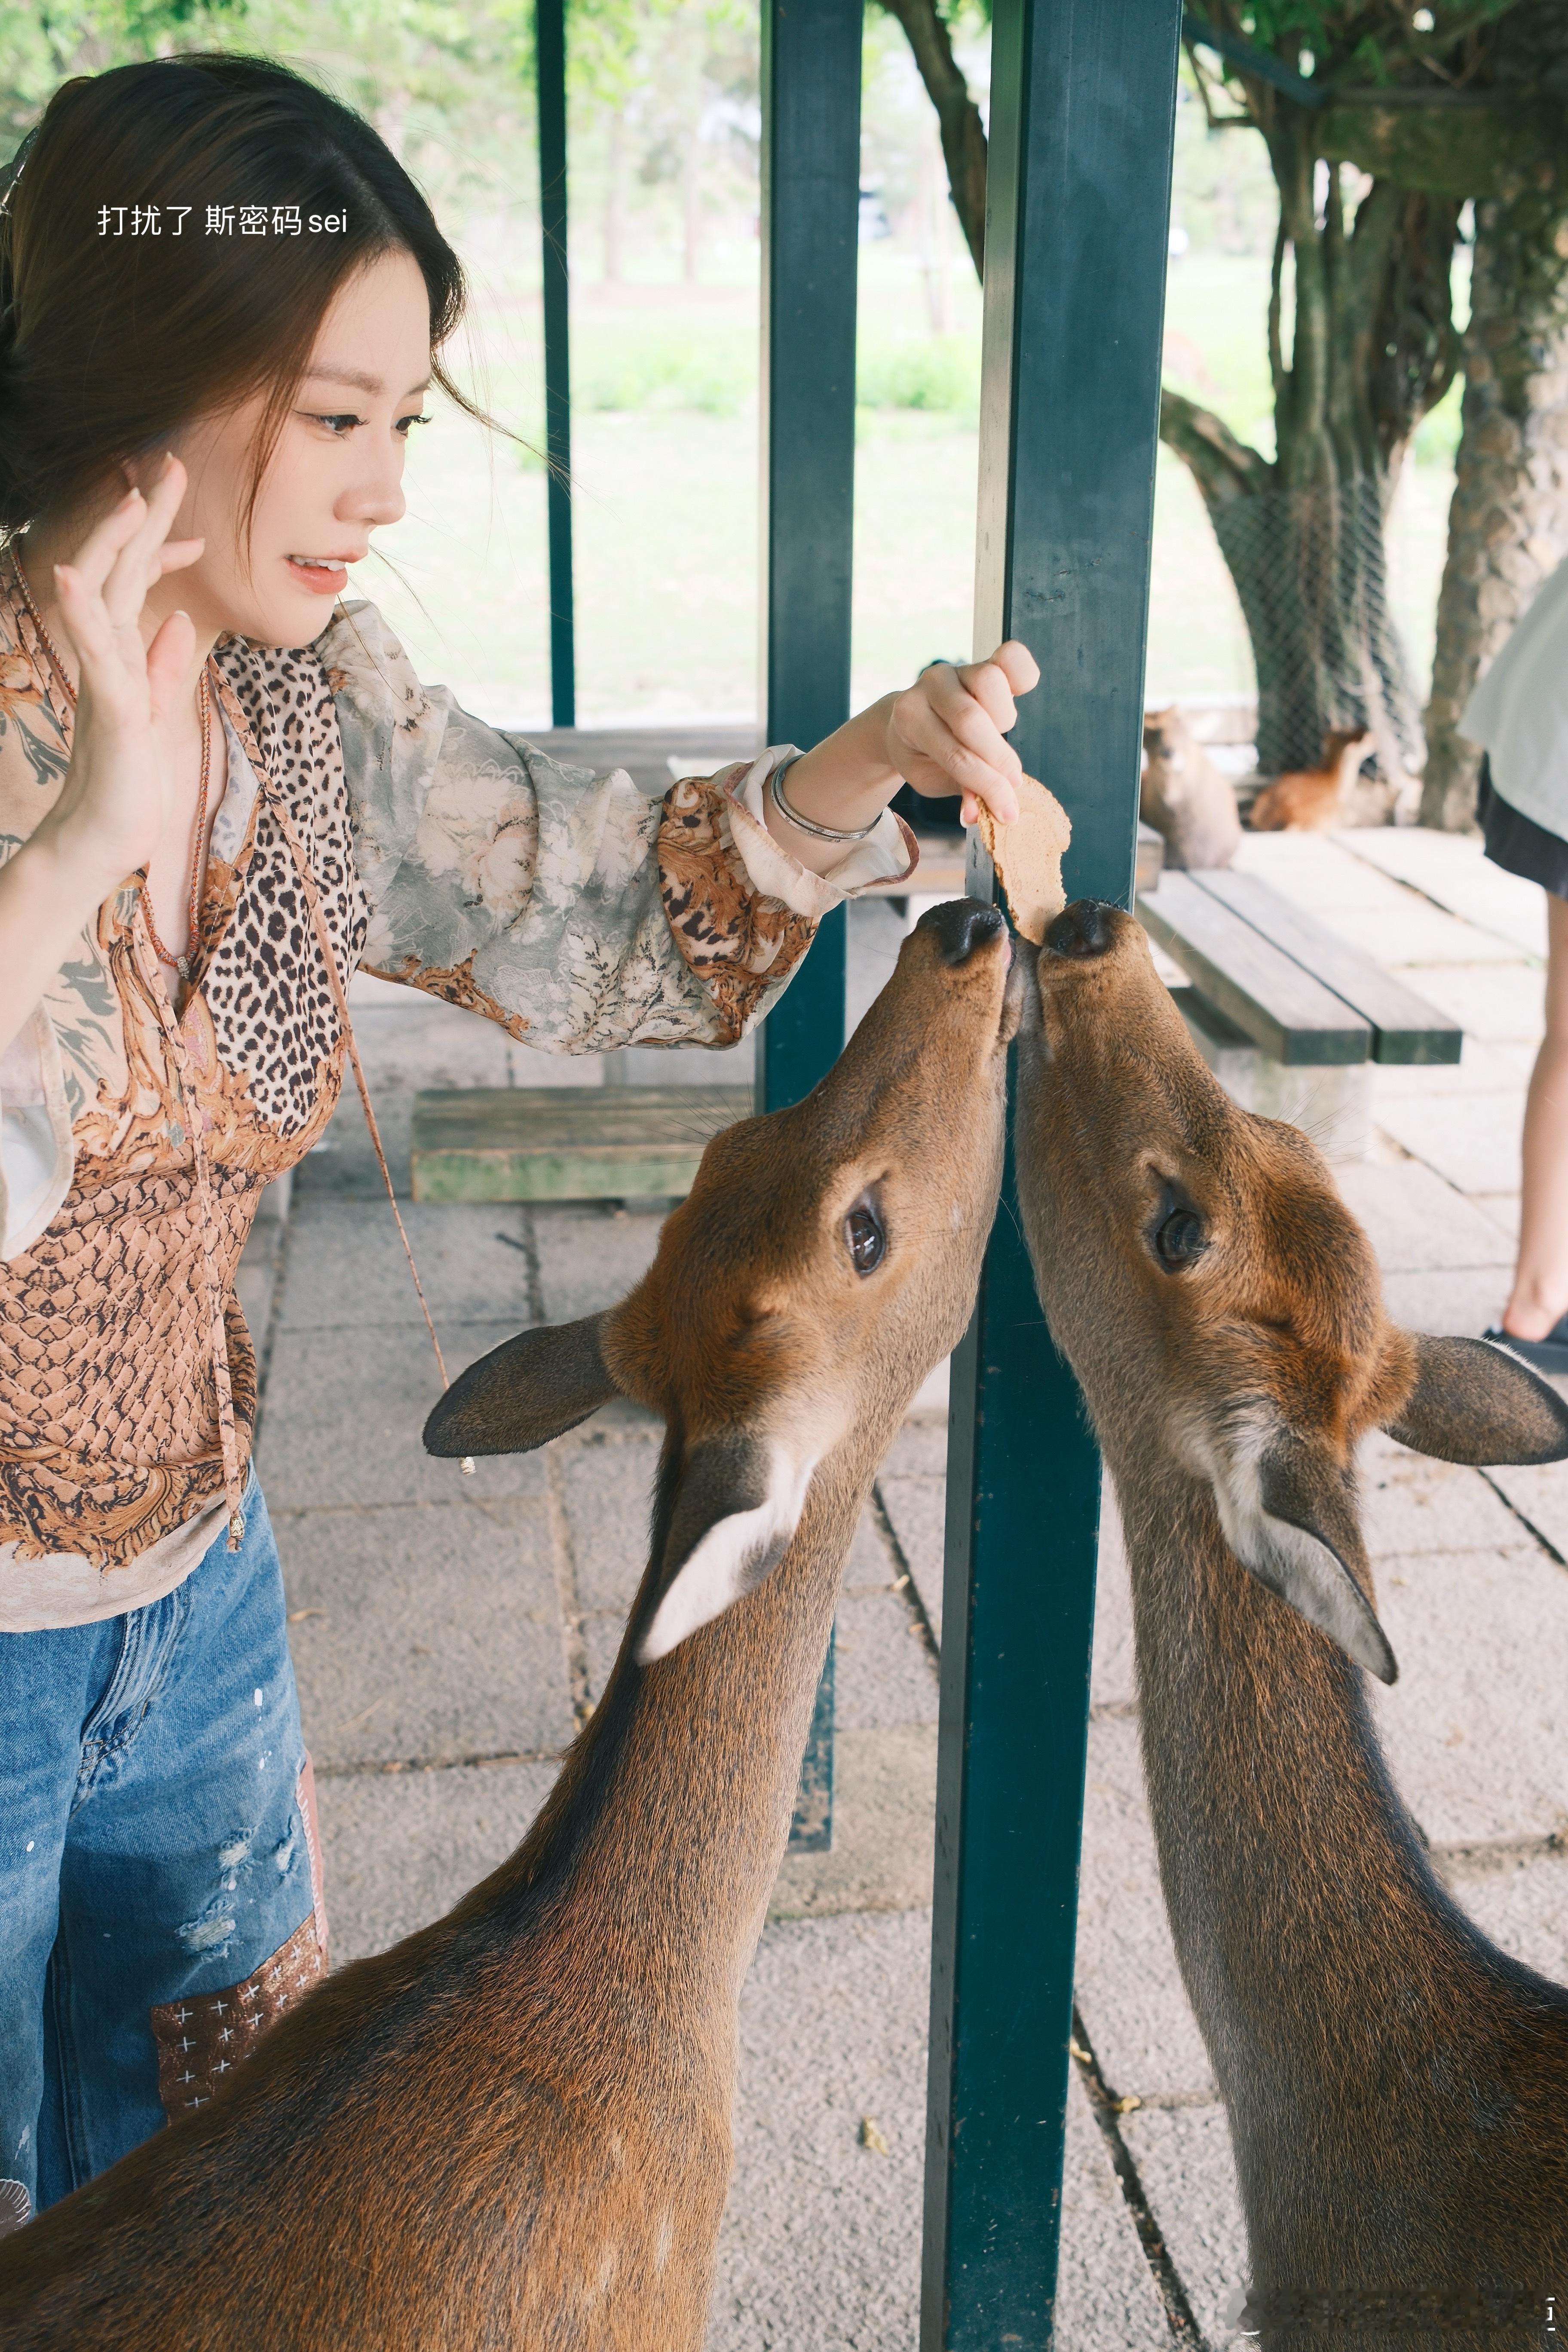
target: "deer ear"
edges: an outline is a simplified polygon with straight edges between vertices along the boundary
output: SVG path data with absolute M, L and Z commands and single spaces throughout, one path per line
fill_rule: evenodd
M 664 1557 L 660 1596 L 635 1653 L 644 1666 L 665 1655 L 694 1631 L 715 1618 L 763 1581 L 784 1557 L 798 1524 L 816 1457 L 798 1458 L 777 1441 L 742 1429 L 702 1440 L 691 1448 L 679 1474 Z
M 1286 1429 L 1274 1429 L 1258 1449 L 1239 1449 L 1214 1475 L 1214 1491 L 1226 1538 L 1240 1561 L 1254 1576 L 1334 1642 L 1351 1659 L 1391 1685 L 1398 1671 L 1390 1644 L 1350 1564 L 1365 1562 L 1350 1483 L 1329 1458 Z
M 584 1420 L 619 1392 L 606 1368 L 602 1348 L 604 1314 L 563 1326 L 526 1329 L 480 1358 L 459 1376 L 428 1416 L 422 1433 L 426 1451 L 439 1457 L 513 1453 L 535 1449 Z
M 1383 1425 L 1402 1444 L 1429 1456 L 1451 1462 L 1489 1465 L 1541 1464 L 1568 1456 L 1568 1405 L 1550 1384 L 1503 1345 L 1471 1338 L 1436 1338 L 1406 1333 L 1416 1355 L 1416 1385 L 1397 1417 Z

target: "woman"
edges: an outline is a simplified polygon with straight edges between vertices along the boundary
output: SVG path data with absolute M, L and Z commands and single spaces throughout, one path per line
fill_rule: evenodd
M 0 2210 L 21 2219 L 107 2166 L 186 2103 L 193 1995 L 238 2051 L 325 1964 L 320 1871 L 276 1552 L 248 1455 L 256 1367 L 232 1282 L 259 1192 L 321 1137 L 342 1082 L 342 990 L 357 963 L 475 1010 L 550 1053 L 739 1038 L 775 1002 L 825 911 L 873 878 L 909 874 L 913 841 L 885 806 L 901 781 L 1014 816 L 1013 696 L 1037 675 L 1021 646 L 888 698 L 802 755 L 789 746 L 649 802 L 625 777 L 566 768 L 424 688 L 372 604 L 336 602 L 376 528 L 401 516 L 403 449 L 430 380 L 458 399 L 439 358 L 465 300 L 461 269 L 415 185 L 362 119 L 268 60 L 199 54 L 72 80 L 54 96 L 13 177 L 0 222 Z
M 1568 627 L 1567 560 L 1545 582 L 1469 698 L 1460 722 L 1462 733 L 1484 748 L 1478 809 L 1488 856 L 1505 869 L 1541 885 L 1546 895 L 1548 962 L 1545 987 L 1545 1029 L 1528 1089 L 1522 1139 L 1521 1229 L 1513 1282 L 1501 1321 L 1483 1335 L 1505 1344 L 1548 1374 L 1568 1375 L 1568 677 L 1563 652 Z

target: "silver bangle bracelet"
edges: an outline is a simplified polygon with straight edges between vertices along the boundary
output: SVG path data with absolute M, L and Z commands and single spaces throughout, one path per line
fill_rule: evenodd
M 770 780 L 770 790 L 775 805 L 789 821 L 802 831 L 816 837 L 834 842 L 853 842 L 867 838 L 879 822 L 881 813 L 867 826 L 852 830 L 837 829 L 818 824 L 799 814 L 785 799 L 781 788 L 781 779 L 784 772 L 804 753 L 795 752 L 773 771 Z

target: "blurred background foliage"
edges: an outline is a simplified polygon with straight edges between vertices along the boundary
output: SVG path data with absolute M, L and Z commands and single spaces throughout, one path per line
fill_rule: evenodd
M 758 106 L 757 15 L 750 0 L 570 0 L 571 234 L 581 712 L 584 721 L 754 715 Z M 61 79 L 126 60 L 213 46 L 276 54 L 321 81 L 373 121 L 422 186 L 468 269 L 473 306 L 452 358 L 470 388 L 521 435 L 538 441 L 542 396 L 531 0 L 214 0 L 14 1 L 0 20 L 0 124 L 14 146 Z M 868 698 L 936 655 L 969 652 L 979 359 L 980 291 L 948 185 L 936 118 L 901 22 L 878 4 L 866 8 L 854 688 Z M 543 725 L 548 705 L 542 476 L 538 460 L 446 410 L 408 459 L 406 517 L 383 532 L 355 586 L 383 605 L 428 678 L 445 678 L 475 708 L 513 724 Z M 1269 457 L 1274 418 L 1266 317 L 1279 198 L 1265 142 L 1255 131 L 1211 130 L 1190 55 L 1182 65 L 1165 346 L 1165 381 Z M 1252 661 L 1237 597 L 1186 467 L 1161 451 L 1149 677 L 1151 697 L 1248 694 Z M 1418 675 L 1428 666 L 1458 425 L 1458 387 L 1419 425 L 1388 526 L 1392 592 Z M 989 73 L 988 7 L 964 0 L 941 13 L 955 64 L 984 120 Z M 1335 11 L 1281 1 L 1244 12 L 1253 37 L 1284 41 L 1299 62 Z M 1461 324 L 1468 253 L 1461 241 L 1453 280 Z

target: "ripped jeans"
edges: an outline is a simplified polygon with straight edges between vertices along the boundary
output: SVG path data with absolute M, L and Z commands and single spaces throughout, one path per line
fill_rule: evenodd
M 313 1795 L 288 1643 L 282 1578 L 268 1514 L 253 1471 L 244 1497 L 246 1537 L 233 1554 L 222 1532 L 191 1574 L 163 1599 L 120 1615 L 74 1627 L 0 1635 L 0 2233 L 67 2194 L 212 2092 L 264 2027 L 326 1968 Z

